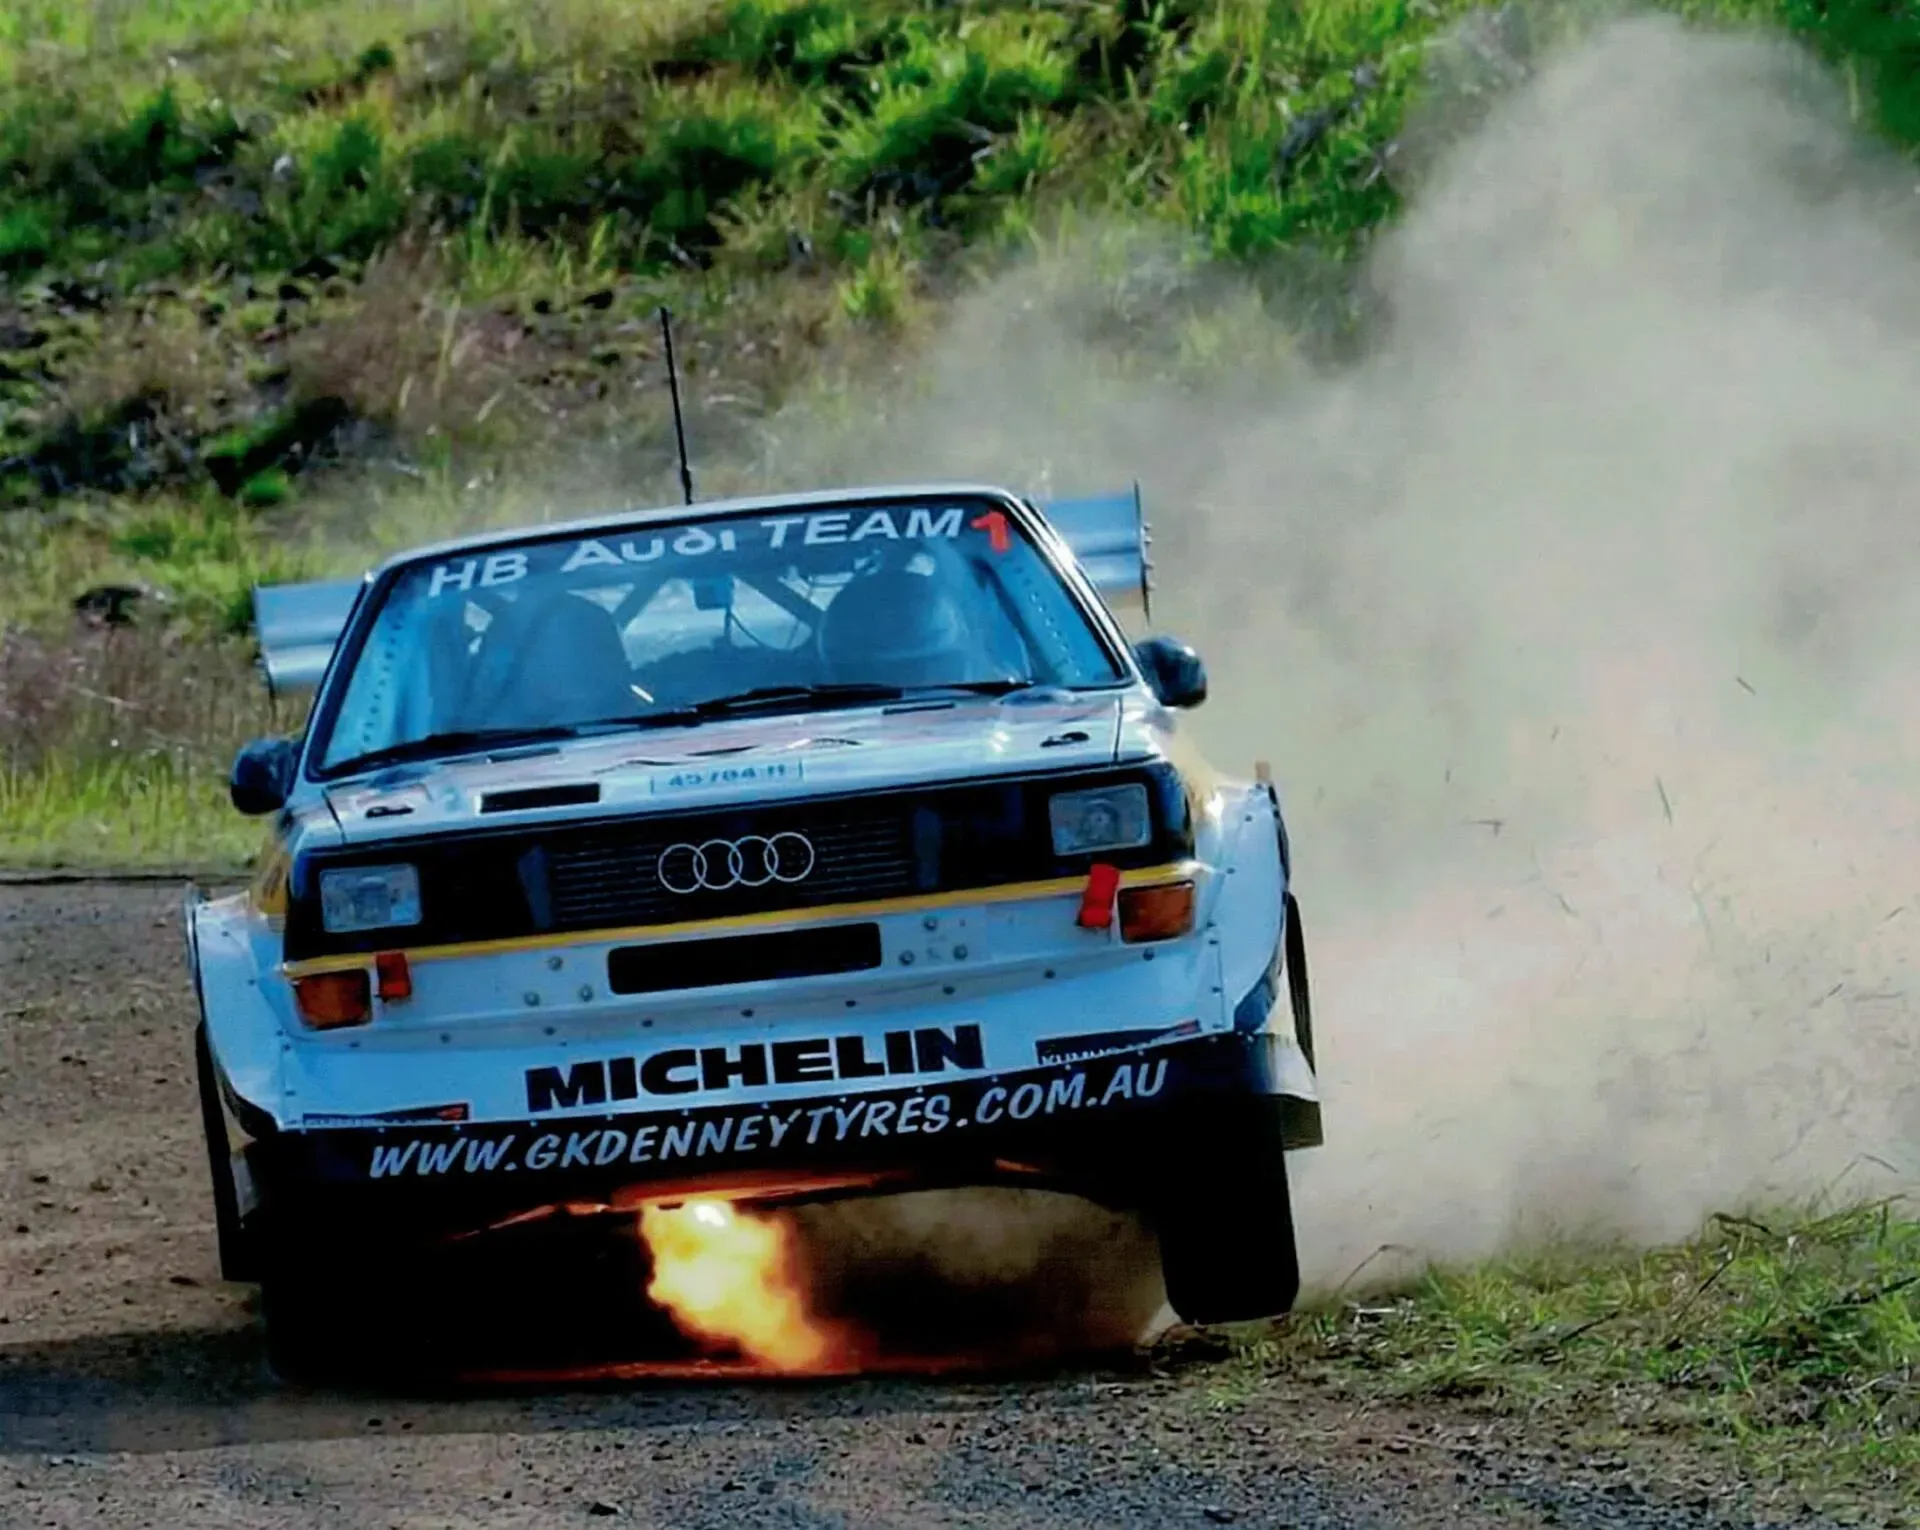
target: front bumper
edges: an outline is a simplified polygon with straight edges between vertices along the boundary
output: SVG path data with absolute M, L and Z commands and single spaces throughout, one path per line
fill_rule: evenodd
M 514 1122 L 350 1127 L 275 1131 L 251 1143 L 245 1153 L 259 1217 L 312 1232 L 333 1225 L 359 1238 L 432 1236 L 480 1228 L 539 1207 L 565 1204 L 621 1207 L 698 1194 L 763 1201 L 867 1190 L 1012 1183 L 1063 1191 L 1120 1208 L 1152 1208 L 1193 1172 L 1193 1152 L 1223 1110 L 1269 1117 L 1276 1142 L 1298 1133 L 1289 1116 L 1318 1107 L 1280 1092 L 1286 1041 L 1263 1032 L 1226 1034 L 933 1085 L 845 1092 L 740 1105 L 586 1114 Z

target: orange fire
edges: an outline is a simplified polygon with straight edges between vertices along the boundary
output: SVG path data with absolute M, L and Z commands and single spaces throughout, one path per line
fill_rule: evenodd
M 791 1224 L 782 1219 L 739 1211 L 728 1202 L 708 1199 L 671 1207 L 647 1206 L 641 1209 L 640 1230 L 654 1260 L 647 1295 L 670 1313 L 681 1330 L 694 1339 L 737 1348 L 745 1358 L 777 1372 L 808 1372 L 825 1368 L 837 1352 L 837 1334 L 812 1316 L 800 1287 Z

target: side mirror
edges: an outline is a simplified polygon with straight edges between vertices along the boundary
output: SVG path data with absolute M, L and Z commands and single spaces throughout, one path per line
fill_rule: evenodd
M 1151 687 L 1164 705 L 1174 708 L 1192 708 L 1202 703 L 1207 697 L 1208 685 L 1204 663 L 1192 647 L 1171 637 L 1157 636 L 1146 639 L 1135 645 L 1134 653 Z
M 239 812 L 252 816 L 275 812 L 285 806 L 291 791 L 297 754 L 294 744 L 284 737 L 251 741 L 241 748 L 231 769 L 229 786 L 231 802 Z

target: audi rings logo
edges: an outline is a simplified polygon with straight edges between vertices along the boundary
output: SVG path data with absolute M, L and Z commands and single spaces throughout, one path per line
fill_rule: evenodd
M 804 835 L 789 831 L 769 837 L 749 835 L 736 840 L 713 839 L 697 844 L 681 842 L 668 846 L 660 855 L 656 872 L 662 886 L 671 893 L 684 896 L 700 890 L 721 891 L 737 887 L 758 888 L 774 883 L 795 884 L 806 878 L 815 867 L 815 850 Z

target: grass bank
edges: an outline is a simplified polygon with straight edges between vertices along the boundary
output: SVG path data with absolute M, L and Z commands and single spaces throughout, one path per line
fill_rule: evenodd
M 1529 1420 L 1533 1438 L 1557 1439 L 1580 1451 L 1637 1453 L 1653 1463 L 1680 1454 L 1744 1481 L 1770 1510 L 1805 1506 L 1857 1522 L 1920 1524 L 1920 1222 L 1911 1203 L 1879 1203 L 1822 1214 L 1718 1215 L 1692 1241 L 1648 1253 L 1571 1245 L 1473 1268 L 1434 1271 L 1410 1291 L 1326 1304 L 1280 1324 L 1250 1327 L 1229 1336 L 1230 1356 L 1203 1371 L 1212 1407 L 1228 1412 L 1254 1406 L 1276 1383 L 1308 1381 L 1368 1403 L 1439 1403 L 1490 1419 Z
M 170 693 L 202 672 L 246 680 L 225 643 L 243 636 L 251 584 L 324 571 L 411 537 L 554 506 L 515 474 L 526 464 L 565 463 L 572 507 L 672 493 L 655 306 L 675 308 L 696 438 L 705 462 L 779 458 L 764 424 L 782 405 L 913 353 L 955 290 L 1073 220 L 1165 229 L 1247 276 L 1309 359 L 1363 345 L 1371 314 L 1357 264 L 1408 189 L 1407 121 L 1444 71 L 1468 106 L 1512 82 L 1582 6 L 1441 0 L 600 0 L 412 0 L 376 8 L 340 0 L 171 0 L 166 4 L 21 2 L 0 16 L 0 783 L 4 860 L 141 859 L 177 839 L 239 853 L 252 832 L 220 812 L 218 776 L 259 701 L 236 693 L 217 717 Z M 1920 17 L 1867 0 L 1666 0 L 1701 23 L 1784 27 L 1843 69 L 1858 119 L 1905 145 L 1920 141 Z M 208 653 L 119 692 L 45 654 L 90 642 L 73 604 L 110 586 L 137 592 L 131 611 L 157 653 Z M 178 830 L 117 834 L 115 803 Z M 1203 368 L 1223 338 L 1199 332 L 1174 365 Z M 51 684 L 68 697 L 54 712 L 33 697 Z M 1468 46 L 1439 50 L 1471 18 Z

